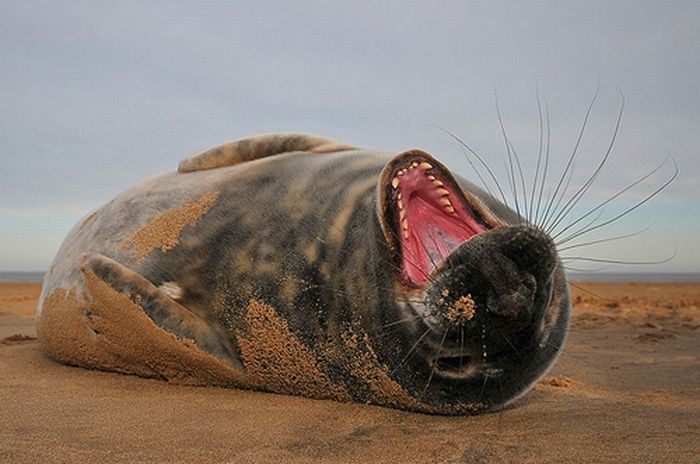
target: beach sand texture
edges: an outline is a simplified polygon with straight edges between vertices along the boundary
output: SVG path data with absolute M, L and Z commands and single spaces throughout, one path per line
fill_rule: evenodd
M 699 462 L 700 450 L 700 284 L 580 284 L 573 289 L 574 317 L 567 345 L 555 368 L 527 396 L 505 411 L 473 417 L 445 417 L 411 413 L 367 405 L 348 404 L 233 389 L 173 385 L 160 381 L 64 366 L 52 360 L 39 350 L 33 317 L 40 284 L 5 284 L 0 284 L 0 462 L 230 462 L 465 463 L 512 462 Z

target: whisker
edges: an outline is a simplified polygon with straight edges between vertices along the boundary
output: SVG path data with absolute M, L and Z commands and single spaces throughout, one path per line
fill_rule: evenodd
M 558 225 L 573 209 L 584 196 L 596 180 L 602 169 L 608 160 L 618 136 L 625 107 L 625 100 L 624 95 L 620 92 L 621 103 L 613 133 L 605 154 L 596 168 L 587 181 L 575 193 L 567 203 L 562 210 L 552 222 L 550 229 L 552 232 Z
M 464 326 L 460 326 L 460 347 L 459 364 L 460 371 L 463 365 L 463 361 L 464 341 Z
M 594 105 L 599 95 L 599 89 L 597 89 L 588 106 L 585 114 L 584 119 L 575 144 L 561 177 L 558 182 L 553 195 L 550 199 L 547 209 L 545 213 L 545 218 L 542 224 L 542 229 L 547 230 L 547 224 L 549 220 L 550 209 L 558 195 L 563 182 L 566 177 L 570 169 L 573 172 L 572 166 L 578 152 L 578 149 L 583 138 L 587 124 Z M 561 196 L 565 195 L 566 190 L 563 190 Z M 556 209 L 551 211 L 556 211 Z
M 674 167 L 674 174 L 658 188 L 631 207 L 625 210 L 612 218 L 594 226 L 575 232 L 560 241 L 556 242 L 557 246 L 561 245 L 575 238 L 606 226 L 615 222 L 633 211 L 634 211 L 650 200 L 663 190 L 675 180 L 679 172 L 678 167 L 673 157 L 669 157 L 673 163 Z M 572 223 L 552 237 L 555 242 L 565 231 L 596 210 L 604 206 L 658 171 L 666 162 L 663 163 L 649 173 L 603 202 L 593 209 Z
M 382 325 L 381 328 L 386 328 L 404 323 L 410 322 L 420 318 L 420 315 L 415 315 L 410 317 L 399 320 L 389 323 Z
M 539 125 L 539 141 L 538 154 L 535 173 L 532 186 L 530 202 L 530 209 L 528 215 L 529 220 L 536 223 L 537 214 L 533 211 L 534 207 L 537 183 L 540 172 L 543 150 L 543 120 L 539 95 L 539 88 L 536 86 L 536 95 L 538 111 Z M 533 213 L 535 214 L 533 218 Z
M 446 133 L 460 144 L 463 148 L 467 150 L 473 155 L 474 155 L 481 164 L 487 171 L 490 177 L 493 181 L 499 193 L 504 204 L 509 207 L 509 203 L 508 202 L 505 194 L 501 186 L 493 172 L 489 166 L 479 154 L 475 151 L 460 138 L 451 132 L 443 129 Z
M 613 301 L 612 299 L 605 297 L 604 297 L 586 289 L 578 285 L 574 284 L 569 280 L 567 280 L 568 284 L 573 287 L 585 293 L 589 294 L 602 300 L 608 302 Z
M 521 164 L 520 159 L 514 146 L 509 142 L 509 144 L 514 155 L 520 179 L 520 182 L 523 193 L 522 197 L 524 206 L 523 211 L 526 218 L 529 223 L 531 219 L 528 212 L 529 208 L 527 198 L 528 196 Z
M 519 222 L 521 221 L 522 216 L 520 210 L 519 200 L 518 199 L 517 186 L 515 178 L 515 174 L 509 140 L 506 133 L 496 91 L 494 91 L 496 109 L 500 127 L 508 158 L 508 163 L 510 174 L 509 183 L 511 187 L 511 192 L 514 198 L 514 202 Z
M 509 339 L 503 332 L 499 330 L 499 333 L 506 341 L 515 352 L 515 353 L 519 355 L 521 353 L 517 349 L 512 343 Z
M 585 225 L 581 228 L 582 230 L 592 226 L 601 218 L 605 211 L 606 206 L 603 206 L 596 214 L 593 218 L 587 221 Z M 555 242 L 555 247 L 557 244 L 557 242 Z
M 424 396 L 427 390 L 436 370 L 437 366 L 437 361 L 434 359 L 432 369 L 422 393 Z M 439 358 L 442 353 L 443 348 L 444 344 L 448 331 L 448 329 L 446 328 L 442 337 L 437 357 Z
M 566 192 L 568 189 L 572 180 L 574 171 L 573 167 L 572 168 L 568 175 L 567 176 L 563 191 L 562 189 L 562 192 Z M 556 203 L 552 210 L 554 212 L 558 210 L 564 197 L 564 193 L 562 193 L 556 201 Z M 542 229 L 546 231 L 548 229 Z M 572 166 L 575 166 L 575 162 L 574 164 Z M 547 226 L 542 226 L 545 227 Z
M 468 163 L 479 179 L 483 187 L 484 187 L 491 197 L 495 197 L 494 193 L 482 175 L 480 171 L 476 166 L 467 152 L 464 144 L 460 144 L 460 148 L 464 156 Z M 438 126 L 434 126 L 438 129 L 449 135 L 451 138 L 456 139 L 456 137 L 449 131 L 445 129 Z
M 480 180 L 482 186 L 483 185 L 487 192 L 491 197 L 496 198 L 495 194 L 491 189 L 486 181 L 471 159 L 471 158 L 464 147 L 460 147 L 463 154 L 470 165 L 472 169 L 476 174 Z
M 547 135 L 546 141 L 545 162 L 542 178 L 540 186 L 536 217 L 534 222 L 541 228 L 542 223 L 546 217 L 544 214 L 540 222 L 540 208 L 542 205 L 544 185 L 545 187 L 549 166 L 551 143 L 551 124 L 548 103 L 546 96 L 544 96 L 546 129 Z M 538 104 L 539 106 L 539 99 Z
M 372 336 L 375 341 L 384 339 L 385 338 L 397 334 L 402 327 L 398 325 L 387 329 L 368 332 L 367 333 Z
M 412 353 L 417 347 L 422 340 L 426 337 L 431 330 L 432 329 L 428 328 L 423 333 L 416 341 L 412 346 L 404 357 L 392 370 L 389 374 L 390 377 L 406 362 Z
M 483 396 L 486 386 L 487 381 L 489 377 L 487 374 L 483 374 L 484 380 L 479 396 L 477 400 L 477 401 L 481 401 L 481 399 Z
M 571 259 L 571 262 L 580 261 L 614 264 L 631 265 L 652 265 L 663 264 L 668 262 L 672 260 L 676 257 L 676 251 L 674 251 L 673 255 L 669 257 L 660 260 L 648 261 L 630 261 L 614 259 L 597 258 L 585 257 L 563 257 L 562 260 L 566 260 Z
M 568 273 L 569 271 L 576 272 L 597 272 L 602 271 L 608 269 L 612 267 L 612 265 L 600 266 L 601 267 L 591 268 L 579 268 L 568 266 L 561 265 Z
M 587 242 L 575 244 L 564 247 L 558 248 L 558 251 L 561 252 L 577 248 L 599 244 L 606 243 L 614 241 L 633 237 L 641 234 L 649 230 L 653 225 L 649 225 L 642 229 L 631 233 L 606 238 Z

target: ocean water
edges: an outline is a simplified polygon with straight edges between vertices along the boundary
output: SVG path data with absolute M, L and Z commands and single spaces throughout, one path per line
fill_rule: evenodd
M 569 280 L 581 282 L 684 282 L 700 282 L 700 272 L 696 273 L 613 273 L 596 272 L 594 273 L 576 273 L 572 272 L 567 274 Z M 0 272 L 0 282 L 42 282 L 44 274 L 43 272 Z
M 45 274 L 44 272 L 0 272 L 0 282 L 42 282 Z
M 659 273 L 647 272 L 643 273 L 609 272 L 592 272 L 588 273 L 582 272 L 571 272 L 566 274 L 569 280 L 583 282 L 700 282 L 700 273 Z

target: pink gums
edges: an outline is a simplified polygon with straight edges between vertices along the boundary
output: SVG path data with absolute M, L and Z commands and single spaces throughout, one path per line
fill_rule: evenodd
M 435 175 L 434 169 L 426 170 L 414 167 L 407 169 L 403 175 L 399 177 L 399 183 L 393 194 L 395 208 L 399 215 L 399 234 L 403 257 L 402 278 L 409 285 L 420 287 L 426 283 L 431 272 L 460 245 L 476 235 L 489 229 L 477 220 L 467 208 L 462 193 L 452 191 L 445 180 Z M 428 174 L 435 178 L 430 179 Z

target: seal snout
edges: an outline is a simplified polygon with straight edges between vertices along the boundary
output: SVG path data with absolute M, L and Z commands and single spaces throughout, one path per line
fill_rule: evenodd
M 526 271 L 520 271 L 513 261 L 500 253 L 495 253 L 487 259 L 482 259 L 480 263 L 482 271 L 491 284 L 486 303 L 490 312 L 507 317 L 514 317 L 531 308 L 537 287 L 537 282 L 534 276 Z
M 437 274 L 437 279 L 431 284 L 428 294 L 434 308 L 435 327 L 438 331 L 448 327 L 452 330 L 473 330 L 478 336 L 483 325 L 496 318 L 504 331 L 521 333 L 543 314 L 551 286 L 551 277 L 557 261 L 553 243 L 547 235 L 535 228 L 527 226 L 513 226 L 493 229 L 477 236 L 460 246 L 446 261 Z
M 506 317 L 515 317 L 532 312 L 538 287 L 545 287 L 556 264 L 556 257 L 551 239 L 538 229 L 527 226 L 517 226 L 494 231 L 492 237 L 494 246 L 479 256 L 480 271 L 491 286 L 485 301 L 490 312 Z

